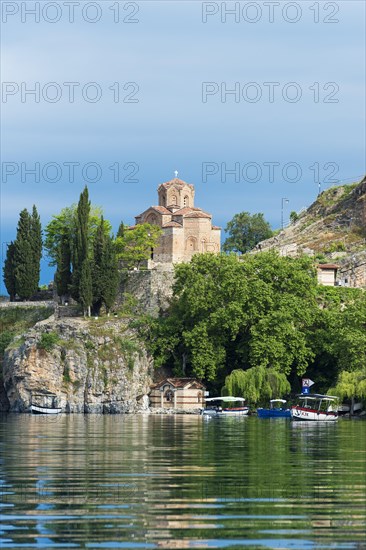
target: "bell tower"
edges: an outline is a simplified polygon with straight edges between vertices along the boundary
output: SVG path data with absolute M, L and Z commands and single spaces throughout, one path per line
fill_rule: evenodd
M 171 180 L 160 185 L 159 184 L 158 190 L 159 206 L 162 206 L 172 211 L 175 211 L 186 207 L 193 208 L 194 206 L 194 186 L 185 182 L 177 177 L 176 177 Z M 175 175 L 177 176 L 178 172 L 176 170 Z

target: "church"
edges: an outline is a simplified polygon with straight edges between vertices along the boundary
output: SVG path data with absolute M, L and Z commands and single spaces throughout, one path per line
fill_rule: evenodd
M 220 253 L 221 228 L 212 224 L 212 215 L 194 205 L 195 190 L 193 185 L 189 184 L 178 178 L 176 173 L 176 177 L 170 181 L 160 184 L 158 188 L 158 206 L 152 206 L 136 217 L 136 224 L 148 223 L 157 225 L 163 230 L 157 246 L 151 252 L 151 258 L 148 263 L 149 269 L 161 266 L 190 261 L 194 254 L 209 252 Z

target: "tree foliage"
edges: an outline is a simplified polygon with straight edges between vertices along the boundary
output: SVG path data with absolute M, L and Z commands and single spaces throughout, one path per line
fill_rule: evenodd
M 234 370 L 225 378 L 225 385 L 222 390 L 222 395 L 231 395 L 237 397 L 244 397 L 248 400 L 253 403 L 263 402 L 273 398 L 281 398 L 290 393 L 291 387 L 285 374 L 272 369 L 268 369 L 262 366 L 249 368 L 245 371 L 241 369 Z
M 15 254 L 15 244 L 12 242 L 8 245 L 7 250 L 6 257 L 3 269 L 4 283 L 10 297 L 10 301 L 14 301 L 16 294 L 16 288 L 15 265 L 15 260 L 14 262 Z
M 40 261 L 42 253 L 42 237 L 40 220 L 35 206 L 33 206 L 32 216 L 25 208 L 20 213 L 17 229 L 17 233 L 12 252 L 12 264 L 9 263 L 9 270 L 12 265 L 16 294 L 22 299 L 28 299 L 37 291 L 39 282 L 40 272 Z
M 57 294 L 61 297 L 65 297 L 69 294 L 72 280 L 71 275 L 71 248 L 70 237 L 67 233 L 63 233 L 59 243 L 57 263 L 57 269 L 55 278 L 56 280 Z
M 161 233 L 160 227 L 146 223 L 137 225 L 133 228 L 129 229 L 124 228 L 122 236 L 117 236 L 116 240 L 116 244 L 118 259 L 122 260 L 128 268 L 140 266 L 141 262 L 148 260 L 151 256 L 153 250 L 156 246 Z M 121 234 L 120 229 L 118 234 Z
M 45 239 L 44 246 L 50 259 L 50 265 L 56 265 L 58 260 L 61 240 L 63 235 L 68 235 L 70 240 L 70 246 L 73 247 L 73 238 L 76 233 L 77 213 L 77 203 L 67 207 L 63 208 L 59 214 L 53 216 L 52 219 L 45 228 Z M 88 220 L 88 240 L 89 244 L 93 243 L 103 213 L 101 207 L 91 205 Z M 104 230 L 108 235 L 111 231 L 111 225 L 108 220 L 104 220 Z M 92 250 L 88 251 L 92 254 Z
M 317 283 L 311 260 L 305 257 L 300 259 L 282 258 L 274 253 L 255 254 L 242 257 L 210 254 L 196 255 L 189 264 L 178 264 L 175 269 L 174 297 L 168 316 L 155 323 L 153 347 L 158 350 L 159 361 L 174 364 L 181 363 L 184 353 L 189 372 L 202 380 L 223 382 L 225 376 L 235 369 L 247 369 L 251 367 L 263 367 L 288 375 L 293 371 L 301 375 L 314 356 L 309 336 L 309 330 L 313 323 L 317 308 L 315 296 Z
M 235 215 L 232 220 L 228 222 L 225 230 L 229 235 L 223 246 L 223 250 L 227 252 L 238 252 L 243 254 L 254 248 L 259 242 L 272 236 L 272 231 L 268 222 L 264 219 L 264 215 L 261 213 L 257 213 L 252 215 L 248 212 L 242 212 Z
M 114 243 L 110 235 L 106 233 L 104 226 L 105 222 L 102 216 L 94 241 L 94 250 L 92 274 L 93 284 L 93 302 L 96 313 L 98 313 L 102 304 L 104 304 L 108 313 L 113 304 L 117 294 L 119 280 L 119 276 L 117 258 Z

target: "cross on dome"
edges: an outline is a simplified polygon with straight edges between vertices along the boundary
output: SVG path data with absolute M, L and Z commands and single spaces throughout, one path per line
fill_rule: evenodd
M 176 169 L 174 173 L 175 174 L 175 178 L 179 177 L 178 176 L 178 172 Z

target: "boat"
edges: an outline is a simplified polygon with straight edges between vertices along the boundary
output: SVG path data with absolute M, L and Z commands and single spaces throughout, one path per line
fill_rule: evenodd
M 337 405 L 338 398 L 334 396 L 315 394 L 302 394 L 298 396 L 299 400 L 299 404 L 292 407 L 291 410 L 291 416 L 292 420 L 301 421 L 336 421 L 338 418 L 338 403 Z
M 248 415 L 249 407 L 244 405 L 245 398 L 229 396 L 222 397 L 206 398 L 206 406 L 204 409 L 200 409 L 200 414 L 204 416 L 215 417 L 238 416 L 243 416 Z M 230 404 L 236 404 L 239 406 L 226 406 Z
M 270 402 L 270 408 L 258 408 L 257 413 L 258 417 L 263 418 L 273 418 L 284 417 L 291 418 L 291 411 L 289 408 L 285 408 L 284 405 L 286 402 L 286 400 L 280 399 L 271 399 Z
M 57 395 L 50 393 L 45 394 L 38 394 L 32 395 L 31 402 L 31 412 L 34 414 L 59 414 L 63 408 L 57 406 Z

